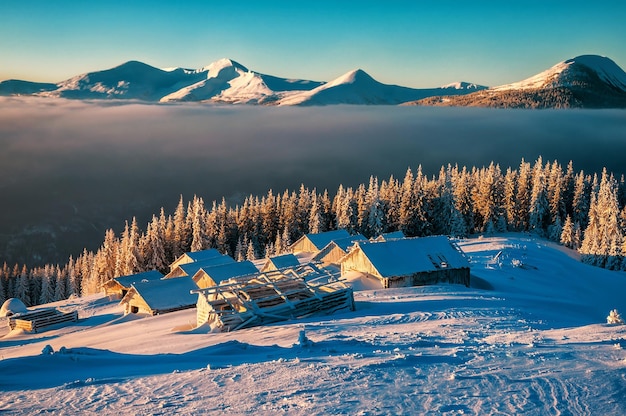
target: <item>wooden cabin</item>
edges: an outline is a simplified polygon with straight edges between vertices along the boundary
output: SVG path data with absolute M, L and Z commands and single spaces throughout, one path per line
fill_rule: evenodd
M 335 240 L 332 241 L 312 257 L 311 261 L 316 262 L 320 262 L 326 265 L 332 265 L 330 264 L 338 265 L 340 260 L 346 255 L 356 242 L 364 242 L 368 241 L 366 237 L 360 234 L 349 237 Z
M 340 261 L 342 277 L 355 270 L 369 277 L 377 278 L 385 288 L 428 285 L 443 282 L 461 284 L 469 287 L 470 281 L 470 268 L 468 260 L 456 245 L 445 236 L 431 236 L 431 237 L 399 239 L 382 242 L 357 243 L 356 247 Z
M 350 234 L 345 229 L 337 230 L 314 234 L 307 234 L 303 236 L 290 246 L 290 251 L 293 253 L 316 253 L 322 249 L 332 241 L 350 237 Z
M 203 267 L 207 267 L 225 264 L 231 264 L 236 262 L 231 256 L 219 254 L 218 256 L 213 257 L 206 259 L 194 262 L 180 264 L 171 270 L 168 274 L 164 276 L 165 279 L 176 278 L 184 276 L 192 277 Z
M 243 261 L 241 262 L 237 262 L 218 265 L 205 267 L 200 268 L 192 277 L 196 285 L 200 288 L 205 288 L 215 286 L 225 280 L 258 274 L 259 271 L 252 261 Z
M 296 267 L 300 265 L 298 258 L 293 254 L 289 253 L 290 254 L 285 254 L 268 258 L 264 265 L 262 267 L 260 271 L 263 272 L 282 269 L 287 268 L 291 268 Z
M 151 281 L 141 281 L 132 284 L 131 288 L 120 302 L 124 309 L 125 314 L 134 313 L 144 313 L 152 315 L 156 315 L 185 309 L 194 308 L 196 305 L 196 296 L 191 294 L 191 290 L 197 290 L 198 288 L 190 276 L 176 278 L 155 280 Z
M 183 254 L 176 259 L 170 266 L 170 271 L 174 270 L 178 265 L 192 263 L 206 260 L 221 256 L 223 255 L 216 249 L 212 248 L 212 249 L 203 250 L 194 252 L 188 252 Z
M 130 289 L 133 283 L 144 281 L 158 280 L 164 277 L 159 271 L 154 270 L 136 274 L 114 278 L 102 284 L 105 294 L 113 299 L 122 299 Z

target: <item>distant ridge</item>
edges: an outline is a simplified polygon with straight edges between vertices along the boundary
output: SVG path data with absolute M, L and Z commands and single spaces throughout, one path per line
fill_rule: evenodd
M 441 87 L 418 89 L 380 83 L 362 69 L 352 70 L 328 82 L 282 78 L 253 71 L 232 59 L 224 58 L 199 69 L 159 69 L 138 61 L 130 61 L 113 68 L 79 75 L 55 84 L 14 80 L 0 81 L 0 96 L 26 95 L 84 100 L 93 99 L 139 100 L 153 102 L 211 102 L 215 103 L 296 106 L 311 106 L 344 104 L 355 105 L 389 105 L 468 106 L 510 108 L 626 108 L 626 73 L 610 58 L 594 55 L 582 55 L 559 63 L 540 73 L 521 81 L 491 88 L 467 82 L 456 82 Z

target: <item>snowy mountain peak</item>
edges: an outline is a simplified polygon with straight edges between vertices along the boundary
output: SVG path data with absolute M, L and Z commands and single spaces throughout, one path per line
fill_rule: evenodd
M 619 89 L 626 91 L 626 73 L 614 62 L 609 58 L 596 55 L 583 55 L 558 63 L 552 67 L 538 74 L 521 81 L 496 87 L 491 89 L 496 91 L 503 90 L 522 90 L 546 88 L 568 87 L 588 81 L 590 76 L 596 76 L 601 81 Z
M 237 71 L 238 70 L 243 73 L 250 72 L 246 67 L 231 59 L 227 58 L 222 58 L 200 69 L 198 72 L 208 71 L 210 76 L 216 76 L 213 74 L 218 74 L 225 69 L 233 71 Z
M 595 55 L 582 55 L 575 58 L 565 61 L 565 64 L 575 64 L 584 66 L 590 69 L 598 75 L 602 81 L 621 89 L 626 90 L 626 73 L 613 61 L 607 57 Z
M 487 88 L 487 87 L 473 83 L 462 81 L 458 82 L 454 82 L 446 85 L 444 85 L 440 88 L 446 89 L 463 90 L 479 90 Z
M 334 86 L 344 84 L 351 84 L 367 82 L 377 82 L 368 74 L 364 70 L 360 69 L 355 69 L 348 72 L 332 81 L 328 83 L 328 86 Z

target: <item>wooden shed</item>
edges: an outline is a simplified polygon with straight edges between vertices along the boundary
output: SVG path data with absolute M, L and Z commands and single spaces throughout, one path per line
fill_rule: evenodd
M 124 309 L 125 314 L 134 313 L 144 313 L 152 315 L 156 315 L 184 309 L 194 308 L 196 305 L 196 296 L 192 295 L 190 291 L 199 289 L 190 277 L 180 277 L 178 278 L 164 279 L 152 281 L 144 281 L 133 283 L 131 288 L 120 302 Z
M 337 265 L 342 258 L 346 255 L 356 242 L 364 242 L 368 241 L 366 237 L 360 234 L 359 234 L 350 237 L 334 240 L 328 244 L 314 256 L 312 257 L 311 261 L 320 262 L 326 265 L 334 264 Z
M 341 260 L 341 268 L 342 276 L 346 276 L 349 272 L 354 271 L 379 279 L 384 288 L 415 286 L 434 284 L 444 282 L 462 284 L 469 287 L 470 281 L 470 266 L 465 256 L 455 244 L 445 236 L 430 236 L 432 237 L 397 239 L 384 242 L 357 243 L 356 247 Z
M 350 233 L 343 229 L 313 234 L 307 234 L 303 236 L 290 246 L 290 251 L 293 253 L 298 253 L 302 252 L 307 253 L 316 253 L 322 249 L 332 241 L 350 237 Z
M 282 269 L 287 268 L 291 268 L 296 267 L 300 265 L 298 258 L 293 254 L 289 253 L 290 254 L 285 254 L 268 258 L 264 265 L 262 267 L 260 271 L 263 272 Z
M 203 250 L 194 252 L 188 252 L 183 254 L 176 259 L 170 266 L 170 271 L 174 270 L 178 265 L 202 261 L 221 256 L 223 255 L 216 249 L 212 248 L 212 249 Z
M 254 275 L 259 273 L 259 271 L 252 261 L 246 261 L 230 263 L 219 265 L 204 267 L 200 268 L 192 277 L 196 285 L 200 288 L 205 288 L 214 286 L 225 280 L 238 277 Z
M 104 289 L 106 295 L 114 299 L 122 299 L 130 289 L 133 283 L 144 281 L 158 280 L 164 277 L 163 274 L 155 270 L 153 270 L 136 274 L 114 278 L 102 284 L 102 288 Z
M 174 268 L 164 277 L 165 279 L 174 278 L 185 276 L 193 277 L 202 267 L 207 267 L 226 264 L 231 264 L 236 262 L 231 256 L 219 254 L 218 256 L 213 257 L 198 261 L 194 262 L 179 264 Z

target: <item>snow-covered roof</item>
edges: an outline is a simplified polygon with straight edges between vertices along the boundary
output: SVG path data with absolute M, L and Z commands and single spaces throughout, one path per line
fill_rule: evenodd
M 278 269 L 297 266 L 300 264 L 297 257 L 293 254 L 289 253 L 290 254 L 285 254 L 277 256 L 271 257 L 267 260 L 266 265 L 270 262 Z
M 457 250 L 446 236 L 433 236 L 429 237 L 399 239 L 383 242 L 358 243 L 360 249 L 369 260 L 382 277 L 404 276 L 419 272 L 434 271 L 446 268 L 456 269 L 469 267 L 469 263 L 463 254 Z
M 332 241 L 336 240 L 350 237 L 350 234 L 344 228 L 339 230 L 329 231 L 321 233 L 313 234 L 307 234 L 305 237 L 309 239 L 311 242 L 318 250 L 323 248 Z
M 330 244 L 334 243 L 334 244 L 345 252 L 351 247 L 353 246 L 355 242 L 360 242 L 369 241 L 366 237 L 361 234 L 357 234 L 348 237 L 334 240 Z
M 406 238 L 406 237 L 402 231 L 396 231 L 394 232 L 384 233 L 379 236 L 374 240 L 377 241 L 387 241 L 393 239 L 401 239 Z
M 133 283 L 138 282 L 145 280 L 151 281 L 156 280 L 163 278 L 163 274 L 156 270 L 152 270 L 146 272 L 114 278 L 113 280 L 117 281 L 119 284 L 125 287 L 130 287 Z
M 211 258 L 206 259 L 201 261 L 197 261 L 192 263 L 182 264 L 178 266 L 187 276 L 194 276 L 200 268 L 220 265 L 227 264 L 235 263 L 235 261 L 231 256 L 225 255 L 220 254 L 219 256 Z
M 222 254 L 216 249 L 212 248 L 210 249 L 193 252 L 188 252 L 184 254 L 195 262 L 202 261 L 222 256 Z
M 194 279 L 202 270 L 217 284 L 223 281 L 231 278 L 245 276 L 259 273 L 259 271 L 255 265 L 250 261 L 246 260 L 241 262 L 236 262 L 218 265 L 203 267 L 194 275 Z
M 185 276 L 177 278 L 148 281 L 140 281 L 132 284 L 132 286 L 135 290 L 148 305 L 153 310 L 165 310 L 195 304 L 198 297 L 191 294 L 192 289 L 197 291 L 198 287 L 194 282 L 191 277 Z M 124 299 L 130 295 L 129 292 Z

